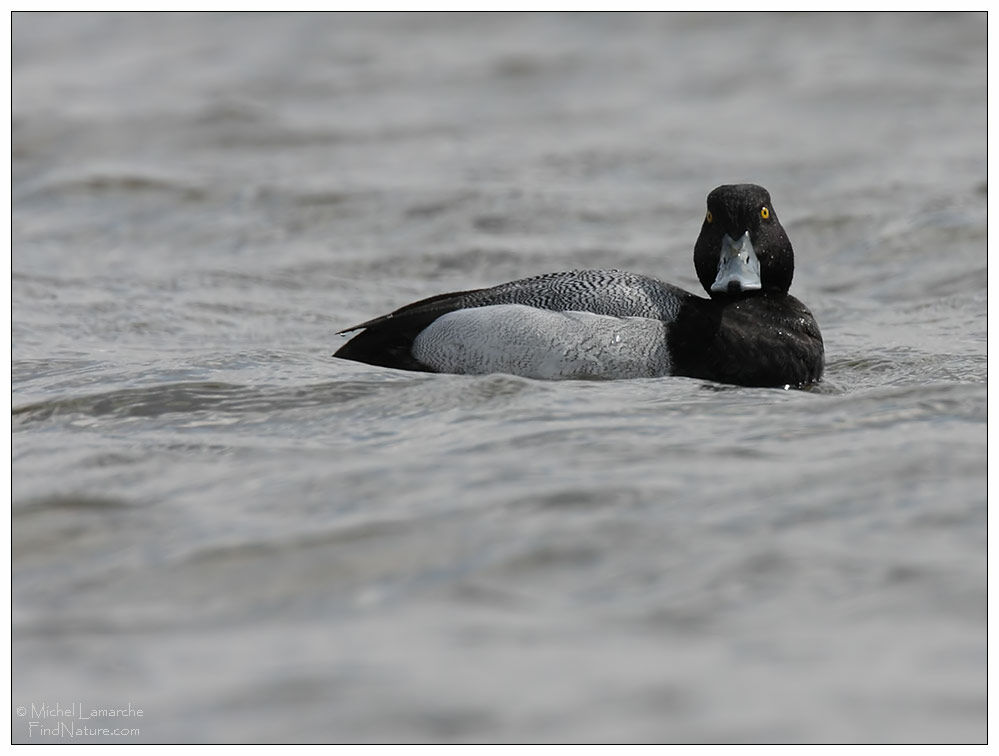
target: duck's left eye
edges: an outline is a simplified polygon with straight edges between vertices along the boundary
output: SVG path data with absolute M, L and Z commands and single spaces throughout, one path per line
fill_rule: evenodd
M 713 215 L 709 209 L 706 214 L 706 222 L 710 224 L 711 223 L 713 222 Z
M 770 214 L 769 208 L 765 206 L 761 208 L 760 214 L 761 218 L 765 220 L 770 218 Z

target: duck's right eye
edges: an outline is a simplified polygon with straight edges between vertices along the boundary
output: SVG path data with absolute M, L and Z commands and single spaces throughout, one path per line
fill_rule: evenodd
M 709 209 L 706 214 L 706 222 L 710 224 L 711 223 L 713 222 L 713 215 Z

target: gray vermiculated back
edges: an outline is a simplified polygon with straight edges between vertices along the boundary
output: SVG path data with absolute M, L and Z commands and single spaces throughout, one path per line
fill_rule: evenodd
M 691 296 L 678 288 L 646 276 L 612 269 L 599 270 L 580 270 L 545 274 L 503 284 L 487 289 L 471 292 L 460 300 L 460 307 L 474 307 L 495 304 L 522 304 L 556 311 L 581 310 L 603 315 L 647 317 L 668 321 L 675 317 L 684 298 Z

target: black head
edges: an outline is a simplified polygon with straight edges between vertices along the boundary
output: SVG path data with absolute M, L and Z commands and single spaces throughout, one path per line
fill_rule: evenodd
M 791 285 L 794 264 L 792 246 L 774 211 L 769 194 L 763 187 L 752 184 L 719 186 L 708 194 L 706 216 L 694 250 L 695 269 L 702 285 L 713 298 L 744 293 L 734 284 L 730 291 L 711 291 L 719 271 L 719 263 L 723 247 L 741 238 L 748 232 L 752 247 L 759 264 L 759 290 L 786 293 Z

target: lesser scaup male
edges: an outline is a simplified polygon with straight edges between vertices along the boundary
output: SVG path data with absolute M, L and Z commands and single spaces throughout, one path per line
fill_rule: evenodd
M 819 328 L 808 309 L 788 292 L 793 274 L 793 249 L 764 188 L 746 184 L 719 186 L 707 196 L 707 212 L 694 249 L 695 272 L 711 299 L 705 299 L 647 276 L 615 270 L 583 270 L 546 274 L 486 288 L 445 294 L 427 298 L 340 332 L 364 329 L 333 355 L 374 365 L 431 372 L 476 374 L 505 373 L 540 379 L 626 378 L 676 375 L 750 386 L 799 386 L 820 380 L 825 356 Z

